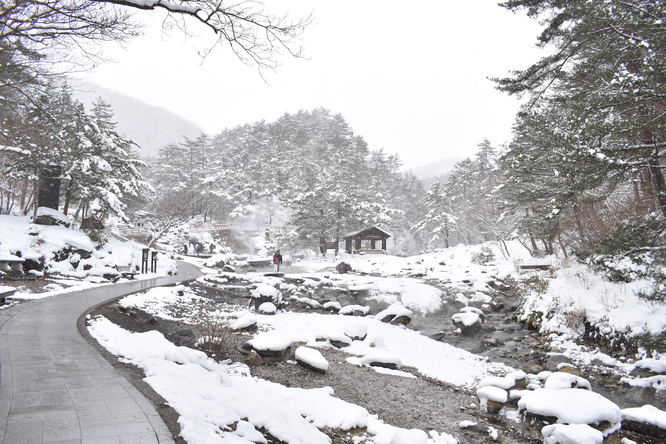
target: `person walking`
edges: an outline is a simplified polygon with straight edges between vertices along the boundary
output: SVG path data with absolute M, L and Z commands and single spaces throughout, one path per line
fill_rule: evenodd
M 282 264 L 282 260 L 283 260 L 281 253 L 280 255 L 280 250 L 278 250 L 274 253 L 272 263 L 273 261 L 273 266 L 274 272 L 279 272 L 280 270 L 280 265 Z

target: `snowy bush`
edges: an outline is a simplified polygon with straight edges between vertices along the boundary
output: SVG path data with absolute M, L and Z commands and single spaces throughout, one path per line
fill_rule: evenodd
M 641 292 L 640 296 L 645 299 L 655 301 L 666 301 L 666 252 L 663 234 L 665 228 L 663 218 L 656 214 L 652 214 L 642 218 L 621 223 L 609 236 L 602 241 L 598 250 L 581 253 L 581 259 L 596 271 L 603 274 L 610 282 L 630 282 L 640 279 L 649 279 L 652 283 L 652 288 Z
M 471 257 L 471 262 L 480 265 L 484 265 L 495 260 L 496 258 L 494 253 L 490 247 L 483 245 L 480 250 L 472 252 Z
M 229 355 L 229 351 L 236 348 L 236 341 L 231 328 L 229 320 L 218 311 L 210 311 L 202 309 L 197 317 L 198 321 L 195 326 L 199 334 L 199 338 L 197 342 L 198 347 L 209 356 L 219 361 L 224 359 Z

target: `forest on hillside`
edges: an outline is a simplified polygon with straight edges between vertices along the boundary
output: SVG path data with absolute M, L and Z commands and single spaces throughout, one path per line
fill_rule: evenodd
M 423 186 L 413 174 L 400 172 L 401 162 L 397 155 L 370 149 L 364 139 L 353 132 L 342 115 L 321 108 L 284 115 L 274 122 L 262 121 L 225 130 L 214 136 L 203 136 L 163 147 L 149 173 L 152 185 L 158 191 L 151 208 L 165 225 L 171 223 L 174 217 L 188 219 L 198 217 L 202 222 L 211 221 L 233 222 L 254 221 L 263 226 L 272 225 L 284 226 L 281 236 L 282 242 L 293 247 L 317 248 L 321 239 L 331 242 L 353 231 L 373 225 L 383 226 L 393 233 L 402 252 L 415 249 L 410 229 L 425 213 Z

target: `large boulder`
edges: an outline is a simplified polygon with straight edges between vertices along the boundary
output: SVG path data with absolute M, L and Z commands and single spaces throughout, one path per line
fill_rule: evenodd
M 661 439 L 666 442 L 666 412 L 658 409 L 651 405 L 645 405 L 639 408 L 628 408 L 622 410 L 622 429 L 629 430 L 645 435 Z
M 526 417 L 535 419 L 547 424 L 553 423 L 574 424 L 586 424 L 596 428 L 606 429 L 620 424 L 622 420 L 622 414 L 620 408 L 611 401 L 601 395 L 591 391 L 572 388 L 568 389 L 554 389 L 544 388 L 532 391 L 525 391 L 518 402 L 518 409 L 525 412 Z
M 460 313 L 457 313 L 452 316 L 452 321 L 455 327 L 458 328 L 463 336 L 474 336 L 481 332 L 482 328 L 482 322 L 481 318 L 477 313 L 473 312 L 464 312 Z
M 62 213 L 54 209 L 46 207 L 39 207 L 36 212 L 33 222 L 38 225 L 63 226 L 69 228 L 71 224 L 70 218 Z
M 292 343 L 288 337 L 279 334 L 275 332 L 261 333 L 246 343 L 253 350 L 254 350 L 262 357 L 282 358 L 290 347 Z
M 345 274 L 350 272 L 353 271 L 352 267 L 348 264 L 344 262 L 340 262 L 340 263 L 336 265 L 336 271 L 341 274 Z

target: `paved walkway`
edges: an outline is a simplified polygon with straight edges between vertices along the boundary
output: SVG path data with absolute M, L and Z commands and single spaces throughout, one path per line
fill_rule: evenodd
M 4 444 L 67 443 L 133 444 L 173 443 L 172 435 L 151 403 L 95 350 L 80 334 L 77 328 L 77 319 L 90 308 L 108 300 L 130 293 L 153 287 L 191 279 L 201 275 L 194 266 L 180 261 L 178 275 L 105 286 L 37 300 L 23 302 L 0 312 L 0 442 Z

